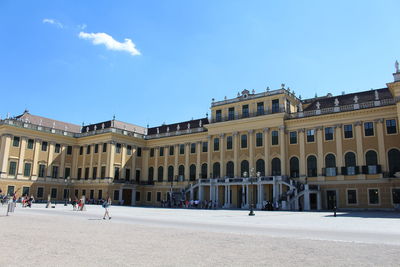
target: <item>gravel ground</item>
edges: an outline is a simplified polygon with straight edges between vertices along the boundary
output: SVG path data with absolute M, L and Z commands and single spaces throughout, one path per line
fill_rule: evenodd
M 36 205 L 31 209 L 17 208 L 14 214 L 5 217 L 5 207 L 0 207 L 0 266 L 28 265 L 43 266 L 173 266 L 181 265 L 196 266 L 291 266 L 295 265 L 322 266 L 399 266 L 400 236 L 400 213 L 341 213 L 335 218 L 329 213 L 273 212 L 256 212 L 256 216 L 248 217 L 246 211 L 208 210 L 180 210 L 149 208 L 111 207 L 112 220 L 102 220 L 103 210 L 100 206 L 87 206 L 87 212 L 73 212 L 70 207 L 58 206 L 54 209 L 45 209 L 43 205 Z

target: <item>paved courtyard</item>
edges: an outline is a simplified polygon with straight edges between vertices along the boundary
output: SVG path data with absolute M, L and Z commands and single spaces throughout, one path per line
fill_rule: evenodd
M 276 212 L 256 211 L 256 217 L 247 217 L 248 211 L 234 210 L 194 210 L 124 207 L 112 206 L 110 210 L 112 220 L 102 220 L 104 210 L 99 206 L 87 206 L 87 211 L 81 212 L 72 211 L 72 206 L 57 205 L 55 209 L 47 209 L 41 204 L 34 204 L 32 209 L 20 208 L 19 203 L 16 212 L 7 217 L 5 206 L 0 208 L 0 266 L 7 266 L 25 264 L 36 266 L 183 266 L 290 266 L 297 265 L 328 266 L 361 265 L 398 266 L 400 261 L 400 213 L 384 212 L 362 212 L 340 213 L 334 218 L 332 213 L 320 212 L 313 213 L 301 212 Z

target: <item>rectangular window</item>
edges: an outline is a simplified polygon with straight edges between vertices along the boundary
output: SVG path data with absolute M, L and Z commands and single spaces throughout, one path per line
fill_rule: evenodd
M 90 194 L 89 199 L 94 199 L 94 190 L 90 190 Z
M 102 199 L 102 190 L 99 190 L 98 193 L 98 199 Z
M 263 133 L 259 132 L 260 133 L 256 133 L 256 146 L 259 147 L 263 146 Z
M 174 155 L 174 146 L 170 146 L 169 149 L 169 154 L 170 156 Z
M 67 155 L 71 155 L 72 153 L 72 146 L 67 146 Z
M 98 151 L 99 145 L 97 144 L 95 144 L 94 151 L 94 153 L 98 153 Z
M 101 178 L 104 179 L 106 174 L 106 166 L 102 166 L 101 169 Z
M 139 147 L 137 149 L 137 157 L 141 157 L 142 153 L 142 149 L 143 148 Z
M 121 144 L 119 143 L 117 143 L 115 148 L 115 152 L 118 153 L 122 152 L 121 151 Z
M 139 202 L 141 198 L 140 193 L 139 191 L 136 191 L 136 201 L 138 201 Z
M 262 102 L 258 102 L 257 105 L 257 116 L 262 115 L 264 115 L 264 103 Z
M 132 153 L 132 146 L 131 145 L 127 145 L 127 155 L 131 155 Z
M 241 148 L 247 148 L 247 135 L 241 135 Z
M 311 130 L 307 130 L 307 142 L 314 142 L 315 140 L 315 130 L 313 129 L 309 129 Z
M 77 189 L 74 190 L 75 195 L 73 196 L 78 197 L 79 195 L 79 190 Z
M 216 110 L 216 122 L 221 122 L 222 120 L 222 111 L 220 110 Z
M 125 170 L 125 178 L 127 181 L 130 180 L 130 169 L 128 168 L 126 169 Z
M 13 186 L 8 186 L 7 189 L 7 194 L 11 196 L 14 194 L 15 187 Z
M 161 202 L 161 192 L 157 192 L 157 195 L 156 196 L 157 202 Z
M 86 190 L 84 188 L 82 191 L 82 196 L 86 196 Z
M 297 144 L 297 132 L 295 131 L 291 132 L 290 133 L 290 144 Z
M 9 164 L 9 175 L 16 175 L 16 169 L 17 163 L 13 161 L 12 160 Z
M 51 191 L 51 197 L 52 199 L 56 199 L 57 197 L 57 189 L 56 188 L 52 188 Z
M 64 173 L 64 178 L 69 178 L 71 174 L 71 168 L 70 167 L 66 167 Z
M 34 140 L 32 139 L 28 139 L 27 145 L 27 149 L 33 149 L 34 145 Z
M 242 117 L 245 118 L 249 117 L 249 105 L 243 105 L 242 108 Z
M 82 177 L 82 168 L 78 168 L 77 178 L 79 181 Z
M 119 201 L 119 192 L 120 194 L 119 190 L 114 190 L 114 196 L 113 200 L 115 201 Z
M 350 123 L 350 125 L 344 125 L 344 138 L 348 139 L 349 138 L 353 138 L 353 127 Z
M 159 155 L 160 157 L 164 156 L 164 147 L 160 147 L 159 150 Z
M 48 142 L 44 141 L 43 140 L 41 150 L 43 151 L 47 151 Z
M 89 177 L 90 168 L 88 167 L 87 167 L 85 169 L 85 177 L 84 177 L 86 181 Z
M 393 204 L 400 204 L 400 188 L 393 188 L 392 191 L 392 198 Z
M 37 190 L 37 196 L 36 194 L 37 198 L 43 198 L 44 192 L 44 188 L 42 187 L 38 187 Z
M 202 152 L 208 152 L 208 142 L 202 142 Z
M 120 170 L 119 167 L 115 167 L 114 170 L 114 179 L 118 180 L 119 178 L 119 174 Z
M 235 118 L 235 111 L 234 107 L 232 107 L 228 109 L 228 119 L 230 120 L 234 120 Z
M 219 138 L 214 138 L 214 151 L 219 151 Z
M 364 125 L 364 130 L 365 136 L 373 136 L 374 134 L 374 129 L 373 122 L 365 122 Z
M 58 178 L 58 173 L 59 167 L 57 166 L 52 166 L 52 178 Z
M 39 168 L 38 177 L 43 177 L 41 178 L 45 177 L 45 173 L 46 165 L 42 164 L 39 164 Z
M 279 99 L 276 99 L 272 100 L 272 113 L 278 113 L 279 111 Z
M 140 170 L 136 170 L 136 176 L 135 177 L 136 181 L 140 181 L 141 173 L 141 171 Z
M 147 199 L 146 197 L 147 202 L 150 202 L 152 197 L 152 196 L 151 192 L 147 192 Z
M 27 187 L 24 186 L 22 190 L 22 196 L 29 196 L 30 194 L 30 189 L 31 188 Z
M 227 136 L 227 145 L 226 149 L 228 150 L 232 149 L 233 145 L 233 140 L 232 136 Z
M 350 204 L 357 204 L 357 191 L 354 189 L 348 189 L 347 192 L 347 203 Z
M 103 143 L 102 153 L 103 152 L 107 152 L 107 143 Z
M 89 144 L 86 149 L 86 154 L 90 154 L 91 152 L 91 147 Z
M 79 155 L 82 155 L 83 153 L 83 146 L 81 146 L 79 150 Z
M 150 157 L 154 157 L 154 150 L 155 152 L 154 148 L 151 148 L 150 151 Z
M 25 163 L 24 166 L 24 175 L 25 177 L 29 177 L 31 172 L 31 163 Z
M 92 172 L 92 179 L 96 179 L 97 177 L 97 167 L 93 167 Z
M 60 144 L 56 144 L 55 147 L 54 153 L 55 152 L 56 153 L 60 153 L 61 151 L 61 145 Z
M 390 119 L 392 120 L 386 120 L 386 128 L 387 134 L 396 134 L 397 132 L 396 124 L 396 120 L 394 119 Z
M 273 131 L 272 130 L 271 135 L 272 140 L 271 138 L 271 144 L 273 145 L 277 145 L 279 144 L 279 140 L 278 133 L 279 135 L 278 131 Z
M 191 148 L 190 149 L 192 154 L 195 153 L 196 153 L 196 143 L 191 143 Z
M 375 205 L 379 204 L 379 190 L 377 189 L 368 189 L 369 203 L 371 205 Z
M 180 144 L 179 147 L 179 154 L 181 154 L 181 155 L 185 153 L 185 145 L 184 144 Z
M 14 136 L 13 141 L 13 145 L 14 147 L 18 147 L 20 142 L 20 137 Z
M 326 141 L 333 140 L 333 127 L 326 127 L 325 130 L 325 139 Z

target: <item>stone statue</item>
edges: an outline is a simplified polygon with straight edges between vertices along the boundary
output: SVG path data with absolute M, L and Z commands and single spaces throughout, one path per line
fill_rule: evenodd
M 379 100 L 379 95 L 377 90 L 375 90 L 375 100 Z
M 95 132 L 97 129 L 97 125 L 95 125 L 94 128 Z
M 199 123 L 199 127 L 202 127 L 202 120 L 200 120 Z
M 252 93 L 253 94 L 255 94 L 255 90 L 253 88 Z
M 101 128 L 102 129 L 104 129 L 105 128 L 105 124 L 103 122 Z
M 170 128 L 169 130 L 169 126 L 168 125 L 166 131 L 169 132 Z
M 86 132 L 89 132 L 89 127 L 87 125 L 86 130 Z
M 336 107 L 339 106 L 339 102 L 338 98 L 335 98 L 335 99 L 334 103 Z
M 303 112 L 303 107 L 302 102 L 299 102 L 298 109 L 299 107 L 299 112 Z
M 317 101 L 316 106 L 316 107 L 319 111 L 320 108 L 320 104 L 319 101 Z
M 269 86 L 267 86 L 266 91 L 269 92 L 270 90 Z
M 188 129 L 190 129 L 190 123 L 188 123 L 187 128 Z
M 53 122 L 53 128 L 55 128 L 55 122 Z
M 157 134 L 159 134 L 159 128 L 157 126 Z
M 395 69 L 396 73 L 399 73 L 400 72 L 399 67 L 399 63 L 396 59 L 395 65 Z
M 178 123 L 177 127 L 177 131 L 181 130 L 180 129 L 180 125 Z
M 355 95 L 353 100 L 355 105 L 356 104 L 358 103 L 358 99 L 357 95 Z

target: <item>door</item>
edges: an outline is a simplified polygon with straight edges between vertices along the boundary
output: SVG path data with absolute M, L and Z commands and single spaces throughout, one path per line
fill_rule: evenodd
M 327 190 L 327 207 L 329 210 L 333 210 L 335 206 L 336 207 L 337 207 L 337 203 L 336 192 L 335 190 Z
M 242 206 L 242 200 L 243 196 L 242 192 L 242 188 L 241 186 L 237 186 L 237 208 L 241 208 Z
M 123 189 L 123 190 L 122 194 L 123 193 L 122 197 L 123 201 L 123 205 L 130 206 L 132 203 L 132 189 Z
M 317 208 L 317 194 L 315 193 L 311 193 L 310 196 L 310 209 L 312 210 L 316 210 Z

